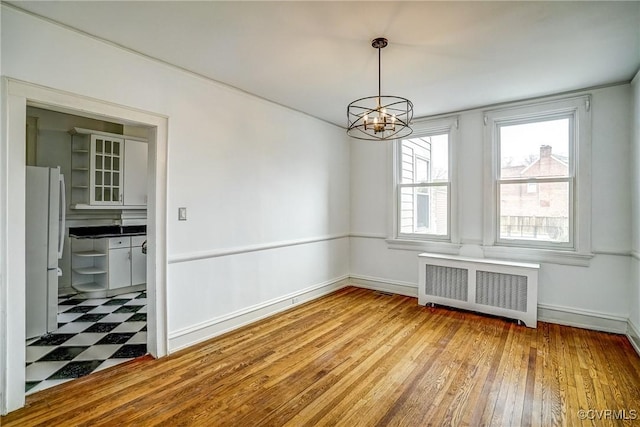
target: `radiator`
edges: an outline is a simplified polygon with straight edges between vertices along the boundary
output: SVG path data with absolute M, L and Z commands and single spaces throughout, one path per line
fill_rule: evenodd
M 419 255 L 419 289 L 418 293 L 420 305 L 437 304 L 485 313 L 519 320 L 529 327 L 535 328 L 537 324 L 537 293 L 539 264 L 513 262 L 505 261 L 424 253 Z

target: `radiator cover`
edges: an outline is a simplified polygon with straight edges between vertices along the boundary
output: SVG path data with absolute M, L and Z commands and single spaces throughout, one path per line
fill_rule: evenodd
M 424 305 L 431 303 L 459 308 L 516 319 L 533 328 L 537 326 L 537 293 L 539 264 L 511 262 L 507 261 L 424 253 L 419 255 L 419 304 Z

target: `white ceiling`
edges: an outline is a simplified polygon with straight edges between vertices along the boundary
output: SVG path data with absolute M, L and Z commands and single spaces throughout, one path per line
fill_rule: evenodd
M 93 35 L 343 127 L 346 123 L 346 105 L 354 99 L 377 94 L 377 51 L 370 46 L 370 40 L 381 35 L 389 39 L 389 46 L 382 50 L 382 93 L 411 98 L 418 117 L 619 82 L 628 82 L 640 68 L 640 2 L 268 2 L 188 2 L 120 1 L 44 2 L 18 1 L 15 6 Z

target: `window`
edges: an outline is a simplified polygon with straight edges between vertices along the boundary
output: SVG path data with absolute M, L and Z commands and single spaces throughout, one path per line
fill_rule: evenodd
M 546 250 L 573 251 L 587 254 L 590 250 L 590 184 L 589 180 L 590 158 L 590 117 L 589 113 L 590 97 L 584 96 L 528 105 L 524 104 L 486 113 L 485 149 L 492 160 L 486 164 L 485 187 L 493 189 L 485 200 L 485 252 L 500 254 L 494 247 L 526 248 Z
M 449 241 L 451 237 L 451 201 L 452 197 L 451 174 L 451 141 L 452 129 L 457 119 L 446 118 L 417 124 L 414 135 L 396 142 L 395 193 L 396 198 L 395 227 L 395 236 L 402 240 L 430 240 Z
M 573 241 L 573 218 L 570 213 L 573 209 L 573 189 L 575 181 L 573 174 L 572 130 L 574 119 L 573 115 L 538 119 L 533 121 L 497 123 L 497 131 L 499 158 L 499 167 L 497 183 L 499 200 L 498 206 L 498 241 L 506 243 L 522 240 L 532 243 L 549 243 L 561 246 L 571 246 Z

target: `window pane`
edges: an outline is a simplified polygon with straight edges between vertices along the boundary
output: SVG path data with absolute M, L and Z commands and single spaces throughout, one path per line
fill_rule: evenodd
M 428 182 L 430 174 L 429 162 L 427 159 L 416 157 L 415 162 L 415 174 L 416 182 Z
M 500 204 L 499 235 L 500 239 L 510 239 L 565 243 L 570 242 L 569 229 L 569 203 L 570 197 L 569 182 L 538 183 L 535 187 L 525 183 L 499 184 Z
M 449 134 L 440 134 L 403 140 L 401 147 L 401 183 L 406 184 L 426 182 L 448 182 L 449 178 L 448 169 L 448 149 Z
M 414 157 L 414 150 L 411 146 L 411 144 L 407 144 L 407 141 L 402 141 L 401 166 L 401 183 L 414 183 L 414 165 L 413 161 Z
M 569 177 L 570 125 L 572 121 L 568 118 L 558 119 L 511 125 L 500 125 L 499 130 L 500 152 L 500 175 L 502 179 L 528 177 Z
M 400 229 L 400 233 L 405 234 L 425 234 L 446 236 L 448 233 L 448 186 L 434 186 L 432 187 L 401 187 L 400 192 L 400 208 L 399 213 Z

